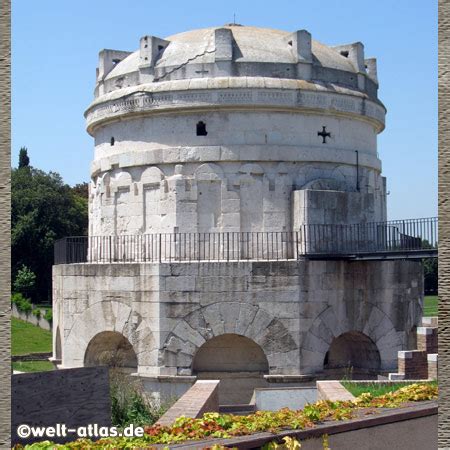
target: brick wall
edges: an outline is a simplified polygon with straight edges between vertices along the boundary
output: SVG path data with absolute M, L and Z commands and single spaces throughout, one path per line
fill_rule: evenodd
M 428 379 L 428 367 L 427 354 L 425 351 L 415 350 L 413 351 L 400 351 L 398 354 L 398 373 L 404 375 L 404 379 Z
M 425 351 L 427 353 L 438 353 L 438 329 L 430 327 L 417 327 L 417 349 L 421 351 Z

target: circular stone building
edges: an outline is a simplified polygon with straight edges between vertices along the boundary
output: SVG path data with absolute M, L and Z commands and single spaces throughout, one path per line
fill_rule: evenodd
M 149 390 L 177 396 L 198 378 L 221 378 L 222 403 L 246 400 L 254 387 L 276 382 L 293 383 L 344 367 L 372 373 L 396 368 L 397 351 L 408 348 L 421 313 L 422 277 L 420 263 L 409 261 L 360 261 L 299 259 L 263 251 L 266 261 L 253 261 L 249 249 L 261 235 L 298 232 L 303 226 L 362 224 L 386 220 L 386 186 L 377 152 L 377 136 L 384 128 L 385 108 L 378 98 L 376 59 L 366 59 L 361 42 L 330 47 L 313 40 L 306 30 L 291 32 L 234 25 L 185 32 L 163 39 L 150 35 L 141 38 L 138 51 L 101 50 L 94 99 L 86 112 L 87 130 L 95 138 L 95 155 L 91 170 L 89 245 L 93 255 L 103 251 L 107 260 L 91 257 L 88 263 L 54 266 L 54 355 L 62 368 L 96 364 L 106 351 L 116 351 L 129 369 L 141 377 Z M 184 235 L 213 234 L 213 246 L 224 250 L 219 236 L 238 235 L 246 248 L 246 261 L 215 257 L 209 262 L 200 257 L 200 250 L 178 262 L 142 258 L 142 248 L 136 249 L 136 236 Z M 135 237 L 133 258 L 125 248 L 125 238 L 113 251 L 110 238 Z M 112 252 L 129 255 L 117 260 Z

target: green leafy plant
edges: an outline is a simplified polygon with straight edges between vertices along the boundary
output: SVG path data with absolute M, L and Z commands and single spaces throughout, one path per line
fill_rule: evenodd
M 52 322 L 52 309 L 50 308 L 46 308 L 45 310 L 44 319 L 48 321 L 48 322 Z
M 32 309 L 32 314 L 38 319 L 42 318 L 41 317 L 41 312 L 40 308 L 34 308 L 36 309 Z
M 32 310 L 32 305 L 29 299 L 25 298 L 21 293 L 16 293 L 12 295 L 11 299 L 11 303 L 15 305 L 19 311 L 25 313 L 25 314 L 29 314 Z
M 36 277 L 33 271 L 30 270 L 27 266 L 23 264 L 21 268 L 18 271 L 14 281 L 14 287 L 15 291 L 23 294 L 28 293 L 35 287 Z
M 176 419 L 172 426 L 164 426 L 157 424 L 144 427 L 145 433 L 142 438 L 113 438 L 101 439 L 94 443 L 88 440 L 78 440 L 61 446 L 48 442 L 25 447 L 30 449 L 79 449 L 83 448 L 96 449 L 106 448 L 151 449 L 154 444 L 170 444 L 182 442 L 188 440 L 200 440 L 206 438 L 227 438 L 246 435 L 261 431 L 276 433 L 284 429 L 299 429 L 310 428 L 326 420 L 347 420 L 353 417 L 355 411 L 361 408 L 399 407 L 405 402 L 437 399 L 438 387 L 435 385 L 415 383 L 379 397 L 375 397 L 368 393 L 361 395 L 353 401 L 339 402 L 321 401 L 308 405 L 307 409 L 294 411 L 287 408 L 276 411 L 258 411 L 247 416 L 213 413 L 205 413 L 202 418 L 195 419 L 182 416 Z M 300 443 L 291 437 L 282 443 L 272 442 L 263 447 L 267 450 L 296 450 L 300 448 Z M 328 437 L 324 436 L 322 440 L 323 449 L 329 449 Z
M 139 425 L 145 425 L 154 424 L 164 413 L 168 409 L 168 405 L 162 405 L 155 401 L 149 399 L 142 390 L 137 381 L 130 381 L 130 377 L 119 367 L 114 367 L 110 369 L 110 389 L 112 416 L 112 423 L 117 426 L 124 427 L 130 424 Z

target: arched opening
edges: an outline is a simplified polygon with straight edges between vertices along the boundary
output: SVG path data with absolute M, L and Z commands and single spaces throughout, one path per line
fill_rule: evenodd
M 340 378 L 344 377 L 356 379 L 361 378 L 375 378 L 379 372 L 381 363 L 379 352 L 375 343 L 367 336 L 361 332 L 353 331 L 342 334 L 333 340 L 328 351 L 325 356 L 324 363 L 324 370 L 327 376 L 338 377 Z
M 137 356 L 131 344 L 121 333 L 106 331 L 97 334 L 89 343 L 86 350 L 84 360 L 84 366 L 88 367 L 93 366 L 105 365 L 124 369 L 129 372 L 136 371 L 137 367 Z
M 56 330 L 55 343 L 55 354 L 54 356 L 56 360 L 61 360 L 62 358 L 61 343 L 61 339 L 59 325 Z
M 224 334 L 213 338 L 201 346 L 194 357 L 192 369 L 198 379 L 217 379 L 221 380 L 219 387 L 219 404 L 244 404 L 250 402 L 255 387 L 266 387 L 264 375 L 269 373 L 269 364 L 262 348 L 251 339 L 237 334 Z

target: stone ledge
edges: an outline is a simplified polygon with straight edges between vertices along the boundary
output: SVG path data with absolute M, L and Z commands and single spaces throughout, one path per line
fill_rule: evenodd
M 333 380 L 331 381 L 318 381 L 316 382 L 318 393 L 318 398 L 325 400 L 336 401 L 351 401 L 355 399 L 355 397 L 338 381 Z
M 193 418 L 199 418 L 206 412 L 219 412 L 219 393 L 218 389 L 220 381 L 218 380 L 198 380 L 158 421 L 157 424 L 170 426 L 178 417 L 183 416 Z

